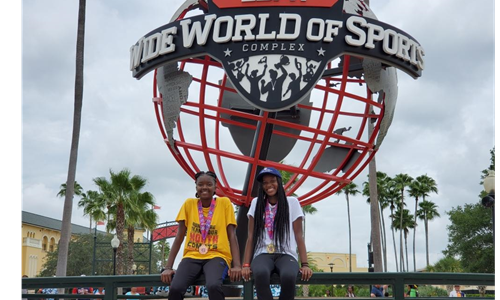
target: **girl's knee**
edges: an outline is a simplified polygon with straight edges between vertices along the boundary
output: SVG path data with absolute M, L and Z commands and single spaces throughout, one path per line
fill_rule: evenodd
M 253 277 L 255 280 L 265 278 L 269 278 L 271 275 L 272 274 L 268 271 L 270 270 L 259 268 L 253 268 L 252 271 Z

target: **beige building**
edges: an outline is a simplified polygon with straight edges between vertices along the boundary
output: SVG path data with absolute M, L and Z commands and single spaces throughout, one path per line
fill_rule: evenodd
M 28 212 L 22 210 L 22 252 L 21 256 L 22 264 L 22 269 L 21 274 L 31 277 L 35 277 L 40 273 L 46 254 L 56 249 L 60 238 L 62 221 Z M 72 224 L 72 235 L 81 234 L 86 234 L 90 233 L 89 227 Z M 144 230 L 136 228 L 135 233 L 134 240 L 143 241 Z M 104 231 L 97 230 L 98 233 L 104 234 Z
M 320 269 L 321 269 L 325 272 L 331 272 L 333 269 L 333 272 L 349 272 L 349 263 L 351 263 L 352 268 L 352 272 L 368 272 L 368 268 L 366 267 L 361 268 L 357 266 L 357 261 L 356 254 L 351 255 L 352 259 L 353 260 L 349 261 L 349 254 L 339 253 L 313 252 L 308 252 L 309 259 Z

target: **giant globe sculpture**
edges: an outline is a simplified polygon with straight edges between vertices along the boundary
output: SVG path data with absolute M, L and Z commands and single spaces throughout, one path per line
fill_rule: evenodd
M 260 22 L 271 22 L 271 17 L 252 6 L 244 10 L 245 14 L 230 16 L 243 5 L 237 0 L 187 0 L 175 13 L 170 23 L 149 33 L 131 48 L 131 69 L 137 78 L 154 69 L 153 103 L 160 132 L 173 157 L 186 173 L 192 177 L 200 170 L 214 170 L 218 175 L 217 194 L 229 197 L 234 204 L 248 207 L 256 191 L 255 176 L 263 167 L 273 167 L 291 174 L 284 188 L 289 195 L 296 194 L 302 206 L 312 204 L 337 192 L 362 172 L 380 147 L 392 121 L 397 95 L 396 65 L 415 78 L 419 76 L 423 66 L 423 48 L 410 36 L 389 25 L 379 22 L 371 10 L 362 0 L 313 2 L 319 6 L 334 3 L 330 11 L 307 7 L 293 13 L 293 7 L 286 14 L 274 9 L 280 34 L 284 39 L 303 38 L 293 34 L 302 30 L 307 33 L 308 42 L 266 43 L 245 42 L 240 34 L 252 35 L 251 27 L 258 13 Z M 333 53 L 344 39 L 346 43 L 344 52 L 326 58 L 324 53 Z M 316 13 L 324 18 L 315 17 L 300 23 L 308 12 Z M 268 36 L 274 27 L 259 30 L 260 37 Z M 344 19 L 340 21 L 330 20 L 331 14 Z M 376 59 L 365 51 L 378 51 Z M 203 49 L 207 45 L 211 45 L 211 54 Z M 282 46 L 283 53 L 273 51 Z M 303 5 L 294 1 L 292 6 Z M 272 17 L 274 8 L 269 8 Z

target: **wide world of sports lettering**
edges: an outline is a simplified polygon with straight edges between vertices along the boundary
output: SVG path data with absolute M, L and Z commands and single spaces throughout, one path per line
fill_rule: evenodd
M 335 55 L 342 53 L 351 53 L 362 56 L 370 56 L 384 59 L 390 64 L 395 65 L 416 79 L 424 68 L 424 50 L 416 40 L 396 28 L 378 21 L 354 15 L 345 14 L 345 18 L 340 20 L 320 18 L 312 16 L 304 17 L 298 13 L 275 13 L 261 12 L 219 16 L 215 14 L 208 14 L 180 20 L 163 26 L 143 36 L 130 49 L 130 68 L 135 78 L 140 78 L 159 64 L 200 54 L 207 53 L 218 59 L 229 56 L 232 51 L 245 52 L 281 52 L 286 51 L 291 54 L 306 51 L 305 47 L 318 43 L 327 50 L 328 45 L 335 43 L 336 47 L 341 49 L 335 49 Z M 210 49 L 213 45 L 226 46 L 228 48 Z

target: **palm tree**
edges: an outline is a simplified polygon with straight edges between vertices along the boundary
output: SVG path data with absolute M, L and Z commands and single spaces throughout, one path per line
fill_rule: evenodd
M 416 178 L 420 183 L 421 181 L 422 186 L 424 190 L 424 194 L 422 196 L 423 201 L 426 201 L 425 198 L 426 197 L 432 192 L 437 194 L 438 193 L 437 184 L 435 180 L 427 175 L 422 175 Z
M 410 197 L 414 197 L 415 199 L 414 222 L 416 225 L 417 213 L 418 201 L 419 197 L 425 195 L 425 191 L 423 187 L 423 185 L 419 180 L 420 176 L 415 179 L 415 180 L 411 182 L 408 192 Z M 415 252 L 416 230 L 416 226 L 414 226 L 413 233 L 413 258 L 414 272 L 416 272 L 416 259 L 415 255 L 416 251 Z
M 74 195 L 81 196 L 83 196 L 84 195 L 82 186 L 76 181 L 74 181 Z M 65 197 L 67 189 L 66 187 L 67 187 L 66 183 L 62 183 L 60 187 L 60 190 L 57 194 L 58 197 Z
M 74 183 L 74 195 L 80 196 L 81 197 L 85 197 L 85 193 L 83 193 L 83 189 L 81 185 L 76 181 Z M 65 197 L 67 191 L 67 187 L 66 183 L 64 183 L 60 185 L 60 190 L 57 194 L 58 197 Z
M 388 184 L 391 179 L 387 174 L 383 172 L 377 171 L 377 189 L 378 195 L 381 225 L 381 234 L 382 250 L 384 265 L 384 272 L 387 272 L 387 247 L 386 230 L 383 210 L 388 207 L 389 203 L 387 199 L 388 188 Z M 363 190 L 362 194 L 367 197 L 367 203 L 371 203 L 370 197 L 369 182 L 363 182 Z M 366 176 L 369 177 L 369 175 Z
M 131 198 L 132 201 L 125 203 L 125 221 L 127 228 L 127 239 L 128 255 L 127 274 L 132 274 L 132 266 L 134 263 L 134 240 L 135 228 L 136 226 L 150 230 L 152 230 L 156 227 L 158 216 L 151 207 L 155 205 L 153 194 L 146 192 L 142 193 L 135 191 Z
M 346 185 L 340 190 L 335 194 L 339 195 L 344 192 L 346 199 L 347 206 L 348 226 L 349 250 L 349 272 L 352 272 L 352 261 L 351 240 L 351 229 L 350 214 L 349 195 L 355 196 L 356 195 L 361 191 L 357 190 L 357 186 L 354 182 L 350 182 L 350 183 Z
M 400 224 L 399 228 L 403 228 L 403 213 L 404 209 L 403 208 L 405 204 L 404 199 L 404 192 L 405 188 L 409 186 L 413 180 L 413 179 L 410 175 L 400 173 L 396 175 L 393 179 L 394 184 L 396 189 L 400 191 L 399 211 L 401 215 L 400 215 L 399 219 L 401 223 Z M 403 233 L 404 232 L 400 231 L 400 255 L 401 269 L 404 273 L 404 263 L 403 242 Z
M 395 216 L 392 226 L 394 227 L 402 233 L 404 233 L 405 246 L 406 258 L 406 270 L 408 270 L 408 260 L 407 241 L 407 237 L 410 229 L 414 228 L 416 225 L 413 220 L 413 215 L 411 215 L 408 209 L 404 209 L 402 214 L 397 210 Z M 404 267 L 404 261 L 403 259 L 402 270 Z M 401 220 L 401 214 L 403 217 Z
M 418 198 L 420 195 L 425 202 L 425 197 L 429 196 L 430 192 L 438 193 L 437 185 L 434 179 L 426 175 L 421 175 L 416 178 L 412 183 L 410 190 L 410 196 L 415 197 L 415 222 L 416 224 L 418 205 Z M 414 231 L 413 240 L 414 270 L 416 273 L 415 243 L 415 238 L 416 226 Z
M 129 169 L 124 169 L 118 173 L 115 173 L 110 169 L 110 181 L 103 177 L 98 177 L 93 179 L 94 182 L 99 189 L 101 196 L 105 202 L 108 214 L 112 218 L 108 221 L 107 228 L 108 231 L 114 229 L 116 230 L 116 234 L 120 242 L 120 244 L 117 250 L 117 259 L 116 263 L 117 267 L 117 275 L 122 275 L 123 273 L 124 260 L 123 253 L 123 245 L 124 239 L 123 235 L 126 224 L 125 209 L 132 206 L 131 202 L 134 201 L 134 196 L 146 185 L 146 180 L 142 177 L 138 175 L 131 176 Z
M 424 225 L 426 240 L 426 266 L 429 266 L 429 257 L 428 236 L 428 221 L 432 220 L 437 217 L 441 217 L 438 211 L 437 210 L 437 205 L 434 203 L 430 201 L 424 201 L 419 204 L 420 208 L 417 212 L 418 217 L 419 219 L 424 221 Z
M 369 171 L 368 178 L 369 176 L 368 186 L 370 198 L 370 219 L 371 229 L 370 240 L 372 248 L 373 254 L 374 272 L 382 272 L 383 268 L 381 242 L 381 235 L 380 228 L 381 224 L 380 218 L 379 199 L 377 185 L 377 176 L 375 156 L 369 163 Z M 374 126 L 372 122 L 368 122 L 368 133 L 370 137 L 374 129 Z
M 428 265 L 427 267 L 427 271 L 432 272 L 437 272 L 458 273 L 463 273 L 464 271 L 459 260 L 451 256 L 447 256 L 441 259 L 433 266 Z M 447 292 L 450 293 L 453 289 L 453 285 L 446 285 Z
M 399 192 L 396 188 L 395 190 L 394 184 L 391 179 L 390 179 L 387 186 L 386 195 L 388 204 L 391 212 L 390 213 L 391 222 L 394 222 L 394 211 L 399 202 Z M 393 242 L 394 252 L 395 258 L 396 272 L 400 271 L 399 270 L 397 254 L 396 240 L 395 237 L 394 227 L 391 226 L 391 230 Z
M 157 242 L 157 247 L 159 248 L 161 255 L 160 262 L 161 260 L 161 266 L 165 266 L 167 261 L 167 258 L 170 252 L 170 246 L 169 242 L 166 241 L 166 239 L 162 239 Z
M 91 234 L 93 218 L 95 221 L 101 221 L 105 219 L 106 215 L 103 209 L 104 204 L 101 198 L 99 192 L 90 190 L 85 193 L 82 193 L 82 197 L 77 206 L 83 208 L 84 212 L 84 215 L 88 215 L 90 219 L 90 223 L 89 230 Z
M 374 272 L 378 272 L 382 271 L 382 265 L 381 244 L 380 246 L 381 238 L 379 229 L 380 225 L 377 189 L 376 178 L 377 174 L 376 165 L 376 160 L 374 155 L 372 159 L 369 163 L 369 182 L 370 198 L 374 199 L 370 203 L 371 238 L 370 239 L 373 250 L 374 268 Z M 375 119 L 368 119 L 371 120 L 367 122 L 368 132 L 368 136 L 372 136 L 374 129 Z M 384 96 L 383 91 L 379 92 L 379 98 Z M 369 6 L 371 1 L 365 0 L 366 4 Z M 372 106 L 370 106 L 370 111 L 372 111 Z M 369 96 L 372 97 L 372 94 Z
M 64 205 L 61 228 L 61 234 L 58 247 L 58 256 L 56 272 L 56 276 L 66 276 L 68 257 L 69 243 L 71 236 L 71 221 L 73 204 L 74 186 L 76 175 L 76 171 L 81 120 L 83 97 L 83 80 L 84 58 L 85 15 L 86 11 L 86 0 L 79 0 L 78 23 L 76 49 L 76 56 L 75 60 L 76 64 L 75 73 L 75 97 L 73 121 L 73 128 L 67 180 L 66 183 L 68 187 L 65 193 Z

